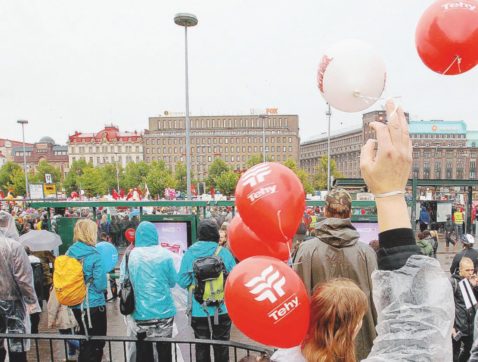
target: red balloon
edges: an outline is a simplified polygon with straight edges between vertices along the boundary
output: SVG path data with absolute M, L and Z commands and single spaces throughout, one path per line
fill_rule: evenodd
M 271 163 L 267 162 L 256 165 L 245 172 L 241 177 L 236 187 L 235 195 L 237 208 L 247 226 L 265 242 L 271 243 L 282 242 L 286 243 L 294 236 L 301 221 L 305 206 L 305 193 L 301 182 L 292 170 L 279 163 Z
M 70 196 L 72 197 L 70 198 L 78 198 L 79 196 L 77 192 L 76 191 L 72 191 L 74 192 L 71 192 Z
M 236 326 L 248 337 L 260 343 L 281 348 L 287 348 L 299 345 L 302 341 L 308 329 L 310 309 L 308 296 L 304 284 L 295 272 L 283 262 L 271 257 L 255 256 L 240 262 L 232 271 L 228 277 L 225 288 L 225 300 L 229 315 Z
M 416 31 L 416 45 L 418 53 L 425 65 L 434 71 L 441 74 L 452 75 L 463 73 L 473 68 L 478 62 L 478 1 L 474 0 L 462 0 L 458 2 L 447 0 L 439 0 L 432 4 L 425 12 L 419 21 Z
M 229 246 L 232 252 L 237 259 L 242 260 L 254 256 L 270 256 L 278 259 L 282 261 L 288 261 L 290 254 L 290 250 L 292 247 L 292 241 L 288 243 L 276 243 L 273 245 L 264 242 L 249 228 L 243 222 L 239 215 L 235 215 L 235 216 L 230 223 L 227 231 Z
M 127 228 L 129 229 L 125 230 L 125 238 L 131 243 L 133 243 L 135 240 L 135 229 L 133 228 Z

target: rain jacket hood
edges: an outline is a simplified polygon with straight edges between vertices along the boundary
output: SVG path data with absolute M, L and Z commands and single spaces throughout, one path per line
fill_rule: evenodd
M 67 255 L 76 259 L 83 263 L 83 269 L 85 284 L 89 283 L 88 294 L 88 303 L 84 304 L 91 308 L 105 305 L 105 298 L 104 293 L 107 288 L 107 281 L 106 274 L 103 270 L 100 254 L 99 253 L 94 246 L 89 245 L 79 241 L 77 241 L 69 248 L 66 254 Z M 78 306 L 74 308 L 81 308 Z
M 158 319 L 162 319 L 174 317 L 176 313 L 176 309 L 170 289 L 176 285 L 177 275 L 172 256 L 170 251 L 159 246 L 158 243 L 158 234 L 154 225 L 149 222 L 141 222 L 136 233 L 136 237 L 135 248 L 130 252 L 128 262 L 128 269 L 125 268 L 124 273 L 129 273 L 129 277 L 133 286 L 135 297 L 135 309 L 132 316 L 135 321 L 146 321 Z M 124 281 L 124 275 L 120 277 Z
M 353 246 L 358 242 L 359 238 L 359 234 L 355 228 L 352 224 L 350 219 L 328 218 L 318 224 L 317 229 L 317 237 L 323 242 L 327 244 L 337 248 L 341 248 Z
M 183 257 L 178 277 L 178 284 L 183 288 L 188 289 L 191 285 L 195 284 L 195 281 L 193 273 L 193 263 L 199 258 L 211 256 L 214 254 L 219 245 L 217 242 L 211 241 L 197 241 L 186 252 Z M 208 314 L 193 296 L 192 298 L 192 317 L 207 317 L 209 312 L 209 316 L 213 316 L 216 310 L 214 306 L 207 307 Z M 236 264 L 235 260 L 230 251 L 226 248 L 222 247 L 219 252 L 218 256 L 221 258 L 228 273 L 230 273 L 233 268 Z M 219 314 L 226 314 L 227 310 L 226 305 L 223 303 L 219 308 Z
M 158 246 L 158 233 L 155 226 L 150 222 L 143 221 L 139 225 L 136 231 L 135 238 L 135 247 L 141 247 Z

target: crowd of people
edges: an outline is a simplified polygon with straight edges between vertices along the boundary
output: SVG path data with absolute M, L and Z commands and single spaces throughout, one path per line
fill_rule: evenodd
M 314 237 L 306 238 L 304 230 L 299 230 L 299 238 L 290 263 L 301 279 L 310 295 L 310 319 L 307 334 L 300 345 L 287 349 L 279 349 L 271 356 L 247 356 L 242 361 L 310 362 L 345 361 L 478 361 L 478 342 L 474 343 L 477 280 L 476 273 L 478 254 L 473 248 L 473 235 L 463 234 L 464 249 L 455 256 L 449 278 L 436 258 L 438 235 L 424 227 L 419 234 L 417 243 L 410 221 L 404 194 L 412 162 L 412 150 L 406 119 L 402 110 L 391 101 L 386 104 L 388 124 L 373 121 L 370 125 L 377 135 L 377 140 L 368 140 L 361 152 L 360 167 L 369 191 L 375 195 L 379 227 L 378 244 L 375 249 L 360 241 L 360 236 L 351 223 L 352 199 L 345 190 L 335 189 L 328 193 L 325 202 L 324 219 L 315 221 Z M 170 342 L 150 343 L 146 337 L 174 337 L 174 320 L 178 312 L 178 299 L 184 298 L 194 336 L 198 339 L 229 341 L 232 324 L 224 297 L 224 282 L 237 263 L 227 246 L 226 228 L 220 226 L 228 220 L 206 217 L 199 222 L 197 240 L 180 259 L 158 244 L 158 231 L 151 222 L 143 221 L 137 225 L 134 243 L 127 248 L 120 267 L 120 284 L 124 292 L 120 297 L 128 333 L 137 338 L 128 347 L 128 361 L 172 361 L 173 355 Z M 76 333 L 89 336 L 103 336 L 107 334 L 106 298 L 107 278 L 95 245 L 100 234 L 111 235 L 113 222 L 102 217 L 99 224 L 87 218 L 78 220 L 74 229 L 74 242 L 61 260 L 71 269 L 71 277 L 76 276 L 75 266 L 79 265 L 84 295 L 79 304 L 65 305 L 65 301 L 74 298 L 58 288 L 53 274 L 53 291 L 49 290 L 48 303 L 48 325 L 65 334 Z M 0 332 L 27 333 L 31 332 L 30 317 L 41 311 L 34 285 L 34 272 L 27 252 L 18 241 L 19 231 L 11 214 L 0 211 Z M 68 341 L 68 355 L 82 361 L 102 361 L 105 342 L 100 340 L 83 340 L 79 343 L 73 339 Z M 2 342 L 0 349 L 0 362 L 9 354 L 10 361 L 25 361 L 30 341 L 26 339 L 10 339 L 7 350 Z M 196 361 L 212 361 L 209 344 L 196 344 Z M 214 361 L 229 361 L 229 351 L 226 345 L 215 345 L 213 351 Z

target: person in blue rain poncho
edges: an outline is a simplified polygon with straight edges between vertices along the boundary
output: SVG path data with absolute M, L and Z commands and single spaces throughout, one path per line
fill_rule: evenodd
M 133 287 L 135 298 L 135 309 L 132 315 L 137 327 L 137 331 L 136 360 L 141 361 L 152 361 L 154 353 L 152 343 L 141 342 L 145 337 L 163 337 L 168 338 L 172 337 L 174 317 L 176 313 L 176 309 L 170 289 L 176 285 L 177 276 L 171 253 L 158 245 L 158 233 L 155 227 L 151 222 L 144 221 L 139 224 L 136 233 L 135 248 L 130 252 L 128 266 L 123 273 L 128 273 Z M 155 343 L 159 361 L 172 361 L 171 343 Z M 121 280 L 125 279 L 123 274 Z
M 195 261 L 200 258 L 212 256 L 217 253 L 217 256 L 222 259 L 227 273 L 230 273 L 232 269 L 236 264 L 234 258 L 229 250 L 218 245 L 220 239 L 219 228 L 215 219 L 203 219 L 199 224 L 198 229 L 198 241 L 191 246 L 184 255 L 182 260 L 178 278 L 178 284 L 183 288 L 188 289 L 197 282 L 194 280 L 193 266 Z M 192 306 L 191 315 L 191 324 L 196 338 L 201 339 L 230 340 L 231 321 L 224 303 L 219 306 L 210 306 L 203 308 L 195 298 L 191 297 Z M 196 361 L 201 362 L 210 362 L 210 345 L 198 345 L 196 347 Z M 229 362 L 229 354 L 227 346 L 214 346 L 214 361 Z M 216 312 L 218 318 L 215 318 Z

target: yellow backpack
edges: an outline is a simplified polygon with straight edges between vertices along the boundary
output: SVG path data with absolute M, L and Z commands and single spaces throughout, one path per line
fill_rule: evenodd
M 66 255 L 63 255 L 56 258 L 54 265 L 53 284 L 57 298 L 60 304 L 68 306 L 75 306 L 81 304 L 85 299 L 87 292 L 86 285 L 84 279 L 83 268 L 82 263 L 76 259 Z

